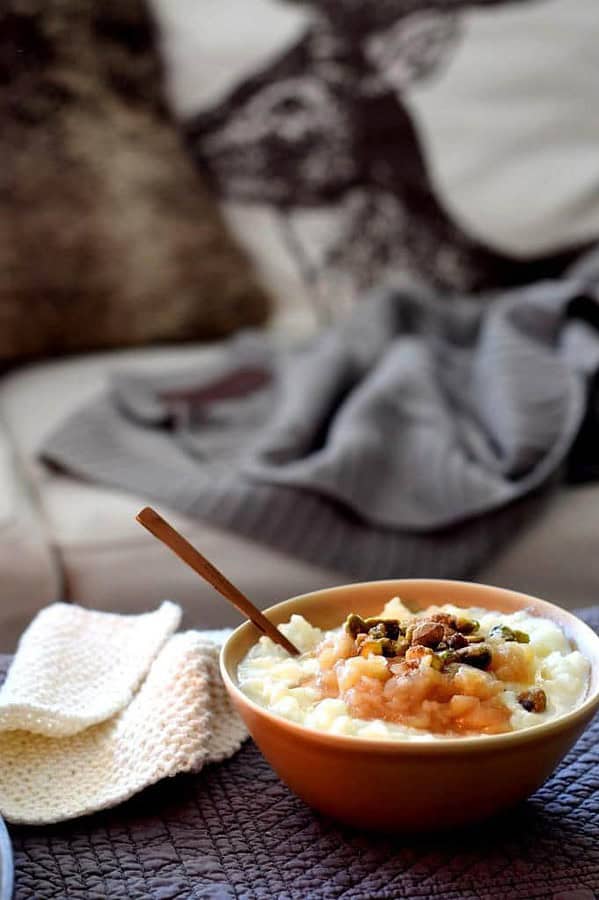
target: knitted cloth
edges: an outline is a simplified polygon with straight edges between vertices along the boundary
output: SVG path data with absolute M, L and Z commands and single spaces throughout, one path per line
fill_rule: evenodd
M 0 731 L 19 729 L 54 737 L 71 735 L 108 718 L 128 705 L 158 652 L 180 623 L 181 609 L 173 603 L 165 602 L 155 612 L 133 616 L 128 616 L 91 611 L 71 604 L 56 603 L 41 611 L 22 636 L 17 655 L 0 694 Z
M 130 698 L 143 664 L 159 646 L 157 624 L 162 624 L 162 642 L 177 622 L 181 611 L 172 604 L 164 604 L 155 614 L 126 618 L 139 620 L 134 642 L 129 634 L 131 665 L 126 667 L 117 649 L 110 652 L 113 637 L 117 648 L 128 625 L 118 616 L 106 616 L 62 604 L 41 614 L 24 638 L 6 683 L 8 698 L 21 697 L 21 704 L 6 705 L 15 722 L 21 708 L 24 725 L 29 722 L 30 711 L 25 701 L 28 687 L 37 700 L 45 700 L 46 723 L 51 723 L 45 734 L 24 729 L 0 732 L 0 813 L 11 823 L 44 824 L 68 819 L 113 806 L 163 778 L 182 772 L 197 771 L 207 762 L 221 760 L 235 752 L 246 736 L 244 727 L 231 706 L 218 672 L 218 646 L 200 632 L 186 632 L 169 638 L 154 659 L 138 691 Z M 72 725 L 83 706 L 77 704 L 74 686 L 79 684 L 90 699 L 96 722 L 104 684 L 112 689 L 110 702 L 106 701 L 103 710 L 112 710 L 120 702 L 121 711 L 90 727 L 83 723 L 75 733 Z M 66 632 L 73 638 L 78 623 L 83 635 L 79 649 L 62 658 L 55 652 L 63 646 Z M 44 651 L 38 640 L 44 630 L 49 636 L 54 655 Z M 91 669 L 99 676 L 96 684 L 85 685 L 85 678 Z M 95 647 L 97 659 L 92 663 L 82 649 Z M 125 671 L 129 677 L 117 691 L 118 679 Z M 69 731 L 57 737 L 65 722 Z M 107 626 L 107 618 L 114 623 L 113 633 Z M 61 705 L 63 685 L 68 685 Z M 153 615 L 153 627 L 147 627 Z

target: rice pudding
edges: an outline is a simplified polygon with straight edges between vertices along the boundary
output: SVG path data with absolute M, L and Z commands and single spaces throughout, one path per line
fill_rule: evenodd
M 433 740 L 461 736 L 500 734 L 536 725 L 576 708 L 586 696 L 590 665 L 554 622 L 520 611 L 508 614 L 476 608 L 465 609 L 450 605 L 432 606 L 414 615 L 396 598 L 391 599 L 378 616 L 365 619 L 352 613 L 340 627 L 324 632 L 297 614 L 279 628 L 299 648 L 301 655 L 294 658 L 267 637 L 261 637 L 238 666 L 238 686 L 251 699 L 273 713 L 310 728 L 334 734 L 385 739 Z

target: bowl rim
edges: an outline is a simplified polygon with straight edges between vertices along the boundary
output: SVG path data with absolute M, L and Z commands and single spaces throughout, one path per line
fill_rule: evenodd
M 13 879 L 14 875 L 13 868 L 13 859 L 11 845 L 9 835 L 3 819 L 0 815 L 0 900 L 10 900 L 13 895 Z
M 304 738 L 316 740 L 332 748 L 361 752 L 396 753 L 400 755 L 419 754 L 436 755 L 452 752 L 497 750 L 509 745 L 522 744 L 540 740 L 552 733 L 572 728 L 591 716 L 599 707 L 599 682 L 580 705 L 545 722 L 515 731 L 494 735 L 479 735 L 431 740 L 427 737 L 419 738 L 378 738 L 334 734 L 291 721 L 270 711 L 253 700 L 243 692 L 229 672 L 226 660 L 231 643 L 242 633 L 254 629 L 261 636 L 252 622 L 246 621 L 236 628 L 224 642 L 219 655 L 219 665 L 222 678 L 229 693 L 255 713 L 278 727 Z M 308 592 L 287 599 L 265 609 L 265 614 L 277 612 L 280 608 L 319 594 L 329 594 L 369 586 L 393 585 L 395 591 L 400 584 L 433 583 L 440 585 L 466 586 L 470 589 L 478 588 L 483 592 L 488 589 L 541 605 L 549 611 L 555 610 L 578 630 L 582 629 L 597 646 L 599 660 L 599 636 L 584 622 L 570 611 L 529 594 L 479 582 L 447 579 L 423 578 L 387 579 L 363 582 L 353 582 Z M 588 659 L 592 671 L 599 663 Z

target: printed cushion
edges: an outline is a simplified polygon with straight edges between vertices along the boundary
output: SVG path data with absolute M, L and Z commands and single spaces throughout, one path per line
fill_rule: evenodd
M 556 275 L 599 231 L 599 155 L 599 119 L 590 115 L 599 86 L 598 21 L 594 0 L 515 0 L 389 0 L 367 3 L 362 0 L 309 0 L 293 3 L 276 0 L 233 0 L 223 9 L 210 0 L 195 15 L 189 0 L 155 0 L 171 67 L 171 87 L 195 157 L 218 190 L 230 222 L 253 255 L 271 288 L 312 306 L 321 320 L 343 311 L 362 291 L 409 275 L 424 278 L 445 289 L 474 291 Z

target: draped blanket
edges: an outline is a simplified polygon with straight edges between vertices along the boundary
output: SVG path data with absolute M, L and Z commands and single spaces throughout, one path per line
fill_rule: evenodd
M 93 481 L 129 490 L 319 564 L 362 578 L 419 575 L 457 577 L 469 574 L 536 508 L 535 499 L 561 475 L 574 447 L 577 466 L 591 472 L 595 463 L 589 387 L 599 367 L 599 255 L 584 258 L 566 277 L 479 298 L 441 296 L 419 286 L 408 286 L 367 298 L 348 319 L 298 348 L 283 348 L 266 335 L 246 332 L 191 368 L 168 376 L 115 374 L 103 395 L 79 410 L 48 439 L 41 453 L 46 461 Z M 592 442 L 581 448 L 580 434 Z

